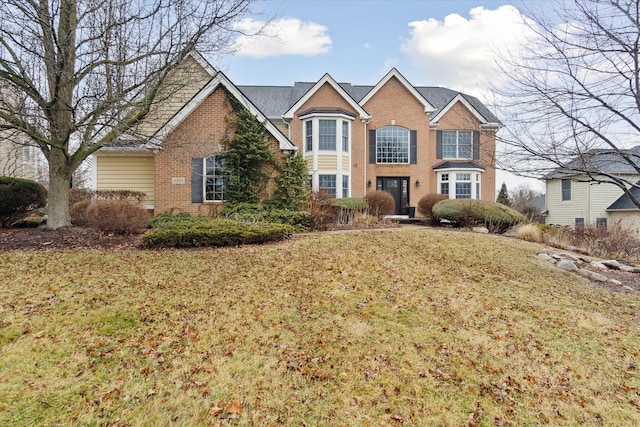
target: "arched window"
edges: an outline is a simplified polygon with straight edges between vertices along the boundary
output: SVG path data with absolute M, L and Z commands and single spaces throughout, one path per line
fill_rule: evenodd
M 376 163 L 409 163 L 409 130 L 398 126 L 388 126 L 376 130 Z

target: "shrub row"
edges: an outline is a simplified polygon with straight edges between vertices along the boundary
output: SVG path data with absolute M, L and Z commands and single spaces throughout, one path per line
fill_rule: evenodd
M 90 200 L 122 200 L 140 203 L 145 199 L 147 193 L 143 192 L 130 190 L 102 190 L 80 189 L 75 188 L 70 190 L 69 197 L 70 205 L 80 202 Z
M 288 237 L 295 231 L 293 227 L 287 224 L 259 223 L 248 224 L 227 219 L 214 219 L 182 217 L 184 218 L 164 222 L 160 221 L 155 222 L 155 228 L 143 234 L 142 239 L 144 246 L 148 248 L 171 248 L 204 247 L 237 246 L 244 244 L 256 244 L 274 241 L 282 240 Z
M 295 211 L 295 210 L 268 208 L 261 204 L 240 203 L 234 204 L 227 203 L 220 212 L 220 216 L 240 222 L 265 222 L 285 224 L 293 226 L 298 230 L 307 230 L 311 225 L 311 213 L 307 211 Z

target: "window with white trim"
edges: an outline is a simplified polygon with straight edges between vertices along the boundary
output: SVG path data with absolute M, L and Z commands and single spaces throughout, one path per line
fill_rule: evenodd
M 561 200 L 564 201 L 570 201 L 571 199 L 571 179 L 562 179 L 561 182 Z
M 408 129 L 397 126 L 388 126 L 376 130 L 376 163 L 396 163 L 405 164 L 409 163 L 409 138 L 410 134 Z
M 342 178 L 342 197 L 344 198 L 348 198 L 349 196 L 349 184 L 350 180 L 348 175 L 343 175 Z
M 465 170 L 449 171 L 437 173 L 438 193 L 448 195 L 450 199 L 481 199 L 481 173 Z
M 473 131 L 442 131 L 442 157 L 446 159 L 472 159 L 472 151 Z
M 336 196 L 336 175 L 326 175 L 322 174 L 318 175 L 319 191 L 328 195 L 335 198 Z
M 342 150 L 345 154 L 349 152 L 349 122 L 343 120 L 342 123 Z
M 438 193 L 448 195 L 449 193 L 449 175 L 448 173 L 444 173 L 440 175 L 440 192 Z
M 319 125 L 318 137 L 319 141 L 319 150 L 332 151 L 336 151 L 336 120 L 327 120 L 321 119 L 318 121 Z
M 229 174 L 224 170 L 225 160 L 224 156 L 219 155 L 217 156 L 213 156 L 203 159 L 204 163 L 205 177 L 203 181 L 204 189 L 204 201 L 226 201 L 226 189 L 228 185 Z
M 471 183 L 471 173 L 456 173 L 456 182 L 455 186 L 456 190 L 455 197 L 457 199 L 468 199 L 472 198 Z
M 312 120 L 308 120 L 306 121 L 305 122 L 305 151 L 309 152 L 313 150 L 313 122 Z

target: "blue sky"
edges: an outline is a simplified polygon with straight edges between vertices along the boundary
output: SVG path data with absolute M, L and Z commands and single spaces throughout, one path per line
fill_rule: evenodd
M 497 85 L 505 78 L 496 68 L 496 51 L 516 51 L 527 39 L 517 1 L 491 0 L 367 0 L 264 0 L 256 3 L 255 14 L 240 23 L 240 28 L 250 33 L 262 28 L 264 36 L 239 37 L 236 41 L 234 54 L 221 56 L 212 60 L 214 66 L 226 73 L 234 83 L 242 85 L 291 85 L 297 81 L 316 81 L 328 72 L 336 81 L 355 84 L 374 85 L 394 66 L 415 86 L 444 86 L 477 96 L 487 104 L 491 95 L 486 89 L 488 80 Z M 521 183 L 527 183 L 537 189 L 543 189 L 538 181 L 527 181 L 499 172 L 497 186 L 506 181 L 510 189 Z

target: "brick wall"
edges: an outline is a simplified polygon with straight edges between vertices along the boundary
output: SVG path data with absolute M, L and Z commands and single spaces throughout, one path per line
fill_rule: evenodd
M 225 139 L 233 137 L 234 131 L 234 126 L 231 119 L 233 115 L 231 107 L 226 97 L 225 92 L 220 86 L 173 131 L 168 135 L 156 157 L 155 166 L 155 192 L 156 196 L 155 209 L 155 214 L 171 212 L 173 213 L 186 212 L 196 216 L 216 216 L 223 203 L 215 202 L 191 203 L 191 159 L 211 156 L 222 152 L 222 144 Z M 278 143 L 270 134 L 266 133 L 266 138 L 272 142 L 272 148 L 277 154 L 281 154 Z M 178 184 L 172 183 L 172 178 L 184 179 L 184 184 Z M 276 175 L 274 171 L 272 178 Z

